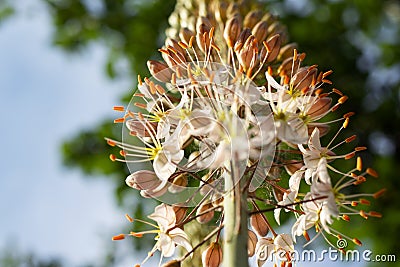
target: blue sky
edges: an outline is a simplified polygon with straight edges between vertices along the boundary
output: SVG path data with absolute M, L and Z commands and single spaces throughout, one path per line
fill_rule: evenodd
M 95 260 L 111 241 L 111 237 L 125 222 L 122 211 L 115 210 L 112 184 L 103 179 L 85 179 L 79 171 L 67 169 L 61 163 L 60 145 L 63 140 L 77 133 L 80 129 L 93 127 L 104 117 L 114 118 L 112 107 L 118 103 L 118 96 L 130 86 L 128 81 L 111 82 L 106 79 L 102 68 L 105 57 L 105 50 L 98 46 L 92 48 L 79 55 L 67 55 L 51 46 L 51 25 L 48 15 L 37 1 L 31 1 L 18 9 L 17 15 L 0 25 L 0 113 L 2 148 L 0 167 L 2 171 L 0 178 L 0 249 L 14 243 L 21 251 L 33 251 L 44 258 L 50 255 L 66 258 L 71 265 Z
M 118 96 L 133 85 L 128 81 L 110 81 L 106 79 L 102 67 L 105 60 L 105 50 L 100 46 L 95 46 L 79 55 L 68 55 L 51 46 L 51 21 L 39 1 L 32 1 L 27 5 L 18 7 L 17 15 L 0 25 L 0 113 L 2 148 L 0 166 L 1 170 L 0 181 L 0 249 L 13 244 L 24 252 L 32 251 L 42 257 L 57 256 L 65 259 L 70 266 L 96 261 L 111 243 L 111 238 L 126 222 L 123 217 L 124 212 L 115 209 L 113 195 L 113 185 L 104 179 L 87 179 L 77 170 L 66 169 L 61 162 L 60 145 L 63 140 L 75 134 L 81 129 L 94 127 L 104 117 L 114 118 L 113 106 L 120 104 Z M 122 250 L 129 245 L 122 244 L 117 247 L 131 256 L 123 266 L 130 266 L 136 263 L 133 259 L 134 253 Z

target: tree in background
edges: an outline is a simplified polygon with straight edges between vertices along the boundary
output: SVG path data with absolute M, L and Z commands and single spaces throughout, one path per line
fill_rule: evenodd
M 374 167 L 384 178 L 381 184 L 390 189 L 386 197 L 375 205 L 374 209 L 382 212 L 385 217 L 377 224 L 371 223 L 361 229 L 351 229 L 359 236 L 367 236 L 373 239 L 375 253 L 395 253 L 396 234 L 399 228 L 396 218 L 400 205 L 395 200 L 396 190 L 399 186 L 396 169 L 400 158 L 399 61 L 399 28 L 400 8 L 397 1 L 309 1 L 265 1 L 269 9 L 279 15 L 283 23 L 287 25 L 290 37 L 297 42 L 301 51 L 307 51 L 307 63 L 319 62 L 319 69 L 334 69 L 332 76 L 336 86 L 352 98 L 351 107 L 345 106 L 343 110 L 354 110 L 358 113 L 350 127 L 359 138 L 359 144 L 368 144 L 372 151 L 372 157 L 365 155 L 368 163 L 374 158 Z M 92 42 L 102 42 L 109 51 L 109 58 L 105 68 L 110 78 L 118 78 L 118 74 L 130 77 L 146 73 L 146 62 L 148 58 L 159 58 L 154 52 L 162 45 L 163 33 L 167 25 L 167 19 L 174 6 L 174 1 L 102 1 L 96 6 L 89 5 L 88 1 L 69 0 L 65 1 L 47 1 L 55 25 L 54 44 L 70 52 L 82 51 Z M 122 166 L 108 161 L 109 150 L 104 142 L 104 136 L 118 138 L 120 132 L 107 120 L 95 129 L 86 129 L 63 145 L 65 163 L 70 166 L 78 166 L 88 174 L 104 173 L 115 179 L 117 185 L 116 195 L 121 204 L 130 205 L 126 200 L 132 191 L 127 192 L 123 178 L 128 174 Z M 138 218 L 143 211 L 139 206 L 134 215 Z M 373 191 L 378 188 L 364 188 L 365 191 Z M 122 101 L 127 101 L 128 97 L 122 97 Z

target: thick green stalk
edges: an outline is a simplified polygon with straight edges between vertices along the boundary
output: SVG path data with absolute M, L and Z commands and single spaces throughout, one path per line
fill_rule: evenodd
M 247 212 L 246 195 L 241 192 L 240 186 L 241 182 L 237 182 L 234 187 L 234 183 L 238 180 L 234 178 L 236 173 L 237 176 L 237 172 L 233 171 L 231 175 L 227 175 L 225 178 L 225 188 L 230 191 L 225 195 L 224 202 L 224 233 L 223 256 L 223 267 L 247 267 L 248 265 L 247 249 L 248 237 L 247 222 L 248 216 Z M 234 164 L 232 164 L 232 169 L 234 170 L 235 168 Z

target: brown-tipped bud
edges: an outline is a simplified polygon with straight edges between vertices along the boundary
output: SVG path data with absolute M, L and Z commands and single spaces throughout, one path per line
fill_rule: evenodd
M 172 193 L 177 193 L 181 192 L 185 189 L 188 184 L 188 180 L 186 175 L 182 174 L 177 176 L 173 179 L 173 180 L 171 185 L 169 186 L 168 190 Z
M 151 132 L 155 132 L 155 130 L 157 127 L 157 123 L 147 121 L 147 120 L 142 121 L 137 119 L 131 119 L 127 121 L 126 122 L 126 126 L 131 132 L 135 132 L 137 136 L 144 137 L 150 137 L 151 135 L 150 131 Z
M 309 88 L 316 76 L 318 71 L 317 68 L 312 68 L 310 69 L 306 67 L 304 67 L 299 69 L 299 71 L 295 74 L 291 80 L 291 83 L 297 91 L 303 91 L 308 88 Z
M 379 176 L 377 172 L 373 169 L 371 168 L 367 168 L 366 173 L 375 178 L 378 178 Z
M 210 244 L 210 245 L 202 254 L 202 263 L 203 267 L 218 267 L 221 265 L 222 261 L 223 254 L 222 253 L 222 249 L 220 245 L 216 242 L 214 242 Z
M 384 188 L 382 189 L 377 192 L 373 194 L 373 197 L 376 199 L 382 196 L 383 194 L 384 196 L 384 194 L 387 190 L 388 189 Z
M 255 37 L 260 44 L 263 40 L 264 41 L 268 34 L 268 23 L 265 21 L 259 21 L 254 27 L 252 30 L 252 33 Z
M 255 232 L 260 236 L 264 237 L 265 236 L 268 234 L 269 230 L 268 226 L 266 222 L 266 219 L 262 213 L 256 213 L 250 217 L 250 223 Z
M 293 69 L 293 72 L 297 72 L 299 68 L 300 63 L 299 59 L 298 59 L 293 62 L 293 57 L 289 57 L 291 58 L 286 58 L 279 67 L 278 70 L 279 75 L 282 76 L 286 76 L 290 77 Z
M 241 26 L 240 21 L 238 16 L 234 16 L 228 20 L 225 27 L 223 36 L 229 48 L 233 48 L 235 44 L 239 37 L 241 30 Z
M 183 47 L 179 45 L 179 42 L 174 39 L 168 38 L 165 43 L 166 47 L 170 47 L 174 49 L 172 50 L 175 51 L 175 52 L 180 54 L 184 56 L 185 55 L 185 51 Z
M 201 215 L 195 219 L 200 223 L 203 224 L 207 223 L 213 219 L 214 215 L 214 211 L 212 203 L 204 203 L 200 205 L 196 212 L 196 215 Z M 211 211 L 205 212 L 208 210 L 209 210 Z M 213 209 L 211 210 L 209 209 Z
M 181 262 L 177 260 L 172 260 L 162 265 L 162 267 L 179 267 L 181 266 Z
M 365 219 L 368 219 L 368 216 L 365 211 L 361 210 L 360 209 L 359 215 Z
M 258 239 L 256 234 L 253 231 L 249 230 L 248 231 L 248 246 L 247 244 L 248 252 L 248 257 L 252 257 L 255 253 L 255 249 L 257 244 Z
M 322 125 L 324 124 L 316 125 L 311 123 L 309 124 L 308 125 L 308 134 L 310 137 L 312 133 L 315 128 L 315 127 L 319 129 L 320 133 L 320 137 L 321 137 L 325 135 L 329 132 L 330 128 L 329 125 Z
M 125 239 L 125 235 L 123 234 L 118 234 L 120 235 L 113 236 L 112 239 L 114 241 L 121 240 Z
M 280 34 L 276 34 L 272 36 L 271 36 L 267 41 L 263 43 L 264 45 L 267 49 L 269 51 L 267 59 L 266 58 L 267 62 L 271 62 L 275 60 L 277 57 L 279 53 L 282 40 L 281 36 Z
M 195 33 L 189 29 L 187 28 L 182 28 L 180 31 L 179 36 L 182 42 L 183 42 L 187 45 L 189 45 L 189 44 L 191 37 L 195 35 Z
M 258 10 L 254 10 L 250 12 L 245 16 L 243 23 L 244 27 L 247 28 L 252 29 L 257 23 L 257 22 L 261 20 L 263 14 L 262 11 Z
M 185 207 L 177 206 L 173 206 L 173 209 L 175 213 L 176 219 L 176 224 L 182 223 L 184 219 L 185 219 L 187 210 L 189 208 Z
M 291 43 L 286 45 L 281 48 L 279 53 L 278 56 L 278 60 L 284 60 L 293 56 L 293 53 L 296 48 L 297 48 L 297 44 L 295 43 Z
M 359 246 L 362 246 L 362 242 L 356 238 L 354 238 L 352 239 L 353 243 L 354 243 Z
M 248 38 L 240 50 L 241 51 L 237 51 L 237 53 L 238 59 L 240 64 L 243 68 L 246 71 L 254 66 L 255 61 L 258 50 L 258 47 L 255 39 L 252 35 L 248 37 Z
M 242 48 L 244 44 L 251 34 L 251 30 L 247 28 L 246 28 L 242 30 L 234 46 L 234 50 L 237 51 L 238 51 Z
M 342 217 L 342 219 L 346 221 L 350 221 L 350 217 L 348 215 L 344 214 Z
M 307 115 L 311 116 L 313 118 L 318 119 L 321 117 L 322 117 L 329 112 L 332 101 L 332 99 L 328 97 L 323 97 L 317 99 L 309 110 Z
M 284 164 L 285 169 L 289 175 L 292 175 L 301 168 L 302 168 L 304 164 L 301 162 L 297 160 L 288 160 L 285 165 Z
M 235 15 L 240 13 L 240 9 L 238 3 L 233 2 L 229 3 L 229 4 L 227 8 L 226 13 L 227 18 L 230 18 L 231 16 L 235 16 Z

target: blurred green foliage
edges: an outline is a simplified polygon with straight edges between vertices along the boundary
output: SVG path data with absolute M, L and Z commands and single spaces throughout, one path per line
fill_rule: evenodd
M 373 241 L 374 253 L 397 253 L 398 259 L 397 238 L 400 231 L 399 217 L 400 203 L 396 198 L 400 184 L 399 170 L 400 156 L 400 7 L 399 1 L 389 0 L 294 0 L 278 1 L 264 1 L 272 12 L 279 15 L 283 23 L 287 25 L 291 40 L 299 44 L 299 51 L 307 53 L 306 64 L 318 64 L 321 70 L 335 70 L 331 77 L 335 86 L 349 96 L 350 100 L 339 111 L 343 114 L 349 111 L 355 111 L 358 115 L 353 117 L 349 129 L 358 135 L 359 146 L 367 145 L 371 150 L 362 154 L 365 164 L 374 167 L 381 175 L 378 183 L 365 183 L 363 190 L 374 192 L 385 186 L 389 189 L 385 197 L 381 199 L 370 208 L 384 213 L 383 219 L 371 218 L 369 222 L 364 224 L 361 219 L 343 227 L 351 227 L 352 234 L 368 242 Z M 90 48 L 89 44 L 95 42 L 101 43 L 108 51 L 108 60 L 105 64 L 105 69 L 109 78 L 129 77 L 134 81 L 137 74 L 148 75 L 145 64 L 148 59 L 158 57 L 157 48 L 162 47 L 168 16 L 174 8 L 174 1 L 158 0 L 147 1 L 133 0 L 103 0 L 95 1 L 73 0 L 45 0 L 53 18 L 54 28 L 53 40 L 55 45 L 68 52 L 77 52 Z M 124 185 L 124 178 L 128 172 L 124 165 L 108 162 L 108 155 L 111 151 L 104 141 L 104 136 L 120 139 L 120 130 L 109 121 L 102 122 L 99 117 L 99 126 L 92 129 L 85 129 L 63 144 L 62 149 L 66 165 L 80 168 L 87 174 L 106 174 L 116 180 L 116 195 L 120 203 L 133 207 L 125 199 L 134 193 Z M 123 96 L 121 102 L 127 103 L 129 96 Z M 362 222 L 364 227 L 357 227 Z

